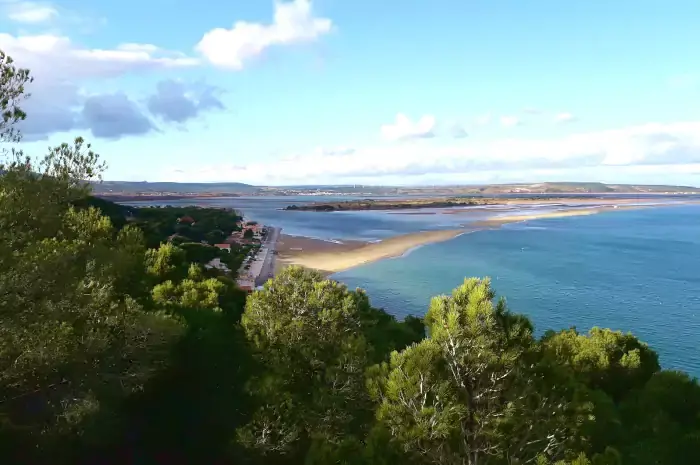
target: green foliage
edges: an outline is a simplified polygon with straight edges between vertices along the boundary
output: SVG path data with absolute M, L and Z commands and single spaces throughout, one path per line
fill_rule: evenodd
M 127 227 L 117 235 L 109 220 L 94 208 L 78 210 L 71 205 L 73 201 L 85 196 L 85 184 L 81 181 L 96 174 L 99 167 L 95 154 L 82 152 L 82 141 L 78 139 L 72 149 L 65 145 L 53 150 L 40 162 L 18 158 L 6 165 L 0 181 L 0 285 L 0 402 L 0 436 L 15 443 L 18 453 L 40 454 L 53 448 L 65 434 L 75 434 L 87 441 L 97 440 L 92 433 L 113 422 L 120 401 L 143 387 L 150 377 L 165 364 L 169 348 L 183 331 L 178 320 L 160 312 L 147 312 L 125 291 L 142 262 L 139 233 Z
M 227 299 L 225 307 L 240 305 L 236 310 L 219 312 L 204 308 L 192 309 L 180 307 L 174 309 L 186 320 L 187 332 L 170 353 L 168 365 L 140 392 L 130 398 L 124 409 L 125 419 L 119 432 L 111 437 L 108 446 L 92 452 L 98 458 L 88 463 L 104 463 L 106 457 L 118 458 L 107 463 L 121 464 L 125 463 L 224 464 L 242 463 L 242 452 L 230 445 L 236 429 L 243 425 L 249 413 L 250 407 L 244 388 L 252 367 L 244 337 L 236 322 L 242 311 L 245 295 L 240 291 L 233 296 L 225 292 L 231 289 L 223 278 L 225 290 L 221 297 Z
M 155 248 L 174 234 L 184 237 L 181 242 L 199 242 L 204 241 L 210 244 L 220 243 L 234 231 L 240 229 L 237 223 L 242 219 L 235 211 L 215 208 L 185 207 L 169 207 L 139 208 L 134 221 L 144 232 L 148 248 Z M 179 223 L 178 219 L 187 216 L 195 220 L 194 225 Z
M 137 211 L 135 208 L 122 205 L 102 199 L 98 197 L 91 196 L 87 196 L 73 202 L 73 206 L 80 208 L 86 208 L 93 207 L 97 209 L 105 216 L 109 218 L 113 226 L 117 230 L 119 230 L 125 226 L 128 222 L 127 218 L 133 218 Z
M 532 337 L 529 322 L 508 312 L 503 301 L 494 306 L 489 280 L 468 279 L 449 296 L 435 297 L 425 318 L 430 337 L 402 351 L 393 353 L 390 362 L 373 368 L 370 386 L 374 398 L 380 402 L 377 416 L 407 449 L 428 462 L 480 464 L 486 460 L 516 460 L 520 463 L 530 461 L 541 454 L 554 458 L 563 457 L 570 426 L 577 421 L 576 412 L 558 392 L 546 388 L 542 374 L 533 369 L 530 360 L 536 344 Z
M 219 249 L 210 245 L 200 243 L 186 242 L 177 246 L 185 252 L 185 258 L 187 262 L 202 264 L 205 264 L 209 262 L 213 259 L 220 256 L 222 254 Z M 222 252 L 227 254 L 230 252 Z
M 617 401 L 624 397 L 633 389 L 642 387 L 659 368 L 657 355 L 632 335 L 593 327 L 587 335 L 581 335 L 574 329 L 557 333 L 551 332 L 546 333 L 543 341 L 548 354 L 556 358 L 558 364 L 569 367 L 579 380 L 593 389 L 600 389 Z
M 346 407 L 350 401 L 358 412 L 370 408 L 364 385 L 363 372 L 367 364 L 368 348 L 360 326 L 360 304 L 363 298 L 337 282 L 323 279 L 320 274 L 297 267 L 289 267 L 274 279 L 266 283 L 264 291 L 254 293 L 248 300 L 242 320 L 242 325 L 255 358 L 263 369 L 251 382 L 251 391 L 259 401 L 259 406 L 250 425 L 240 432 L 240 440 L 246 446 L 260 449 L 262 453 L 288 454 L 295 456 L 310 443 L 321 442 L 340 446 L 355 429 L 355 420 Z
M 210 231 L 205 234 L 205 240 L 210 244 L 218 244 L 223 242 L 226 238 L 226 234 L 222 230 L 218 229 L 213 229 L 215 230 Z
M 393 350 L 401 350 L 414 343 L 420 342 L 425 336 L 425 327 L 422 320 L 409 315 L 403 322 L 398 322 L 395 317 L 382 310 L 374 308 L 369 304 L 369 299 L 361 289 L 357 289 L 356 293 L 359 298 L 360 321 L 363 333 L 369 344 L 371 357 L 373 362 L 385 361 Z
M 219 297 L 225 285 L 214 277 L 203 281 L 187 278 L 176 284 L 171 281 L 167 281 L 154 287 L 152 292 L 154 302 L 159 305 L 168 306 L 173 305 L 185 308 L 194 309 L 208 309 L 220 311 L 219 302 Z
M 0 112 L 2 112 L 2 121 L 0 121 L 0 142 L 14 142 L 19 141 L 20 135 L 13 126 L 18 122 L 22 121 L 26 118 L 26 114 L 19 105 L 21 101 L 27 97 L 25 93 L 25 85 L 32 82 L 33 80 L 28 69 L 17 68 L 14 64 L 13 59 L 2 51 L 0 51 Z
M 692 379 L 684 373 L 666 371 L 655 373 L 642 389 L 637 390 L 621 404 L 621 423 L 626 426 L 617 447 L 623 457 L 631 463 L 642 465 L 686 463 L 700 463 L 700 385 L 696 379 Z
M 246 239 L 252 239 L 254 236 L 254 234 L 252 230 L 250 229 L 246 229 L 243 234 L 243 238 Z
M 188 269 L 187 258 L 184 250 L 169 243 L 165 243 L 156 249 L 147 249 L 145 257 L 146 267 L 146 271 L 153 283 L 161 283 L 167 281 L 180 281 L 185 277 Z

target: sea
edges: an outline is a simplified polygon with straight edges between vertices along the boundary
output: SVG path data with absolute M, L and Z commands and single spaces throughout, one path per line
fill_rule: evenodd
M 490 277 L 498 296 L 504 296 L 511 311 L 528 315 L 539 334 L 548 329 L 576 328 L 583 333 L 595 326 L 631 332 L 657 351 L 663 368 L 682 370 L 700 378 L 700 205 L 677 205 L 658 208 L 612 211 L 594 215 L 550 218 L 507 224 L 498 229 L 471 232 L 446 242 L 426 245 L 409 251 L 400 257 L 383 260 L 332 275 L 352 288 L 360 287 L 367 291 L 373 304 L 401 318 L 410 315 L 422 316 L 428 308 L 432 296 L 449 293 L 467 277 Z M 500 207 L 469 215 L 443 214 L 439 211 L 401 212 L 336 212 L 328 213 L 281 211 L 283 206 L 321 200 L 317 198 L 252 197 L 241 198 L 169 201 L 174 205 L 192 204 L 233 207 L 241 210 L 247 218 L 283 228 L 283 233 L 335 241 L 354 239 L 377 241 L 394 235 L 425 230 L 450 228 L 483 218 L 515 213 Z M 565 206 L 533 205 L 529 209 L 557 209 Z M 655 203 L 656 199 L 639 199 L 639 203 Z M 572 201 L 565 208 L 581 206 Z

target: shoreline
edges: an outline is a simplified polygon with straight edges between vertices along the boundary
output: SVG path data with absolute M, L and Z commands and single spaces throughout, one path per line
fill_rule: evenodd
M 429 244 L 446 241 L 470 231 L 465 228 L 459 229 L 424 231 L 390 237 L 379 242 L 346 241 L 341 244 L 315 239 L 282 235 L 278 247 L 278 261 L 281 267 L 292 265 L 298 265 L 317 270 L 324 274 L 328 275 L 369 263 L 384 259 L 399 257 L 414 249 Z
M 498 216 L 463 224 L 459 228 L 424 231 L 393 236 L 379 242 L 347 241 L 340 243 L 305 237 L 281 235 L 278 245 L 278 260 L 280 269 L 290 265 L 298 265 L 319 271 L 326 276 L 380 260 L 401 257 L 422 246 L 450 240 L 462 235 L 478 231 L 498 229 L 505 224 L 518 223 L 539 219 L 594 215 L 603 212 L 656 208 L 666 206 L 678 206 L 678 203 L 655 205 L 605 205 L 592 208 L 582 208 L 536 213 L 526 213 Z

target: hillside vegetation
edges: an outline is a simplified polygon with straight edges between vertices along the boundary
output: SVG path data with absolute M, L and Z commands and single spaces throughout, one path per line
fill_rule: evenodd
M 290 267 L 247 298 L 228 277 L 209 274 L 181 248 L 165 239 L 149 248 L 142 228 L 131 221 L 118 222 L 119 215 L 142 217 L 141 212 L 90 199 L 84 179 L 98 180 L 103 165 L 81 138 L 38 158 L 10 153 L 0 178 L 0 464 L 59 465 L 102 464 L 302 464 L 587 465 L 669 465 L 700 463 L 700 384 L 685 373 L 661 370 L 653 350 L 630 334 L 604 329 L 551 331 L 535 338 L 533 324 L 498 300 L 488 279 L 467 278 L 449 295 L 435 296 L 422 319 L 413 317 L 400 321 L 372 305 L 369 296 L 304 268 Z M 20 93 L 29 73 L 17 69 L 3 54 L 2 91 Z M 14 99 L 3 98 L 0 134 L 10 140 L 12 123 L 25 118 Z
M 215 193 L 249 193 L 258 191 L 257 187 L 242 183 L 187 183 L 165 182 L 146 182 L 110 181 L 105 181 L 94 184 L 93 189 L 96 194 L 114 193 L 118 193 L 126 195 L 131 194 L 145 194 L 149 193 L 154 194 L 166 192 L 184 194 Z

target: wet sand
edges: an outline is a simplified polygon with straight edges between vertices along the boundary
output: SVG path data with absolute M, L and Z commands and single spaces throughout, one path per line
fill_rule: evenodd
M 445 241 L 469 231 L 465 229 L 426 231 L 396 236 L 374 243 L 351 241 L 340 244 L 315 239 L 283 236 L 278 247 L 279 261 L 282 266 L 291 264 L 319 270 L 325 274 L 330 274 L 382 259 L 401 256 L 409 250 L 422 245 Z
M 557 207 L 565 209 L 592 208 L 599 208 L 603 209 L 612 208 L 625 208 L 636 207 L 640 200 L 636 199 L 575 199 L 568 201 L 560 199 L 554 200 L 543 199 L 536 202 L 530 200 L 526 201 L 519 199 L 507 199 L 502 202 L 485 206 L 483 205 L 443 208 L 438 208 L 422 210 L 420 209 L 404 211 L 386 211 L 387 214 L 396 215 L 470 215 L 476 213 L 490 213 L 514 211 L 522 212 L 524 207 L 532 208 L 551 207 Z M 673 203 L 677 204 L 686 203 L 693 203 L 693 201 L 679 201 Z
M 553 218 L 579 216 L 588 216 L 602 212 L 611 211 L 631 210 L 635 209 L 652 208 L 652 206 L 632 205 L 625 205 L 621 206 L 613 205 L 606 205 L 604 206 L 598 206 L 594 208 L 582 208 L 549 212 L 525 214 L 507 215 L 495 217 L 472 223 L 481 229 L 500 226 L 504 224 L 512 223 L 545 218 Z
M 331 274 L 369 263 L 384 259 L 402 256 L 408 251 L 420 246 L 449 240 L 463 234 L 486 229 L 495 229 L 505 224 L 538 219 L 592 215 L 602 212 L 661 207 L 665 205 L 646 206 L 642 205 L 620 205 L 611 204 L 550 212 L 530 213 L 499 216 L 464 224 L 458 229 L 425 231 L 396 236 L 374 243 L 355 241 L 346 241 L 339 243 L 304 237 L 282 236 L 278 244 L 279 258 L 279 266 L 298 265 L 318 270 L 325 274 Z

